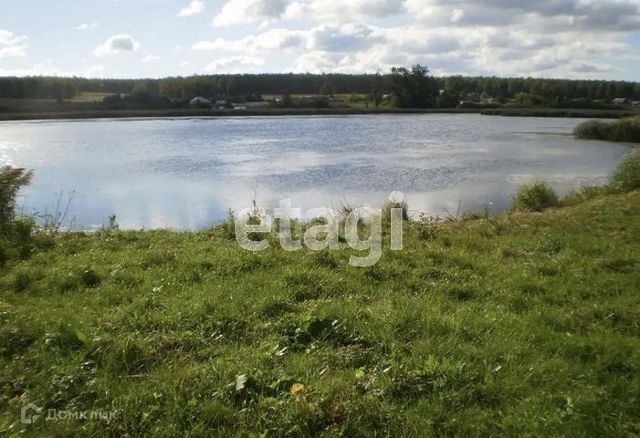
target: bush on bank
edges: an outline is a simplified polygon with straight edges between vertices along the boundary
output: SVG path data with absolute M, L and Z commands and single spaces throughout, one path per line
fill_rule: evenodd
M 574 131 L 575 136 L 582 139 L 592 139 L 621 142 L 640 142 L 640 117 L 629 117 L 613 122 L 606 122 L 595 120 L 585 122 L 577 126 Z
M 8 260 L 16 258 L 25 258 L 31 250 L 31 242 L 32 233 L 35 227 L 35 222 L 31 219 L 15 219 L 16 199 L 19 191 L 31 182 L 33 173 L 24 169 L 7 166 L 0 168 L 0 266 L 4 265 Z
M 637 150 L 626 157 L 619 165 L 611 177 L 610 184 L 613 188 L 620 191 L 627 192 L 640 189 L 640 150 Z
M 511 209 L 512 211 L 529 212 L 539 212 L 549 208 L 560 206 L 560 201 L 558 196 L 548 183 L 541 181 L 536 181 L 532 183 L 521 187 L 514 198 Z

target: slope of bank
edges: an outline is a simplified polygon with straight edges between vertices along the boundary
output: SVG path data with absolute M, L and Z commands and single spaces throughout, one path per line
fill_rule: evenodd
M 312 434 L 485 436 L 489 435 L 628 436 L 639 434 L 640 338 L 640 191 L 602 196 L 579 205 L 545 212 L 457 222 L 405 224 L 404 251 L 386 251 L 374 268 L 359 269 L 348 266 L 349 251 L 288 253 L 277 246 L 258 254 L 243 251 L 222 227 L 201 233 L 155 232 L 112 232 L 52 236 L 30 259 L 0 270 L 0 361 L 2 365 L 0 432 L 92 436 L 196 436 L 252 434 L 308 436 Z M 110 413 L 106 419 L 36 419 L 30 426 L 20 422 L 20 410 L 29 403 L 47 410 Z

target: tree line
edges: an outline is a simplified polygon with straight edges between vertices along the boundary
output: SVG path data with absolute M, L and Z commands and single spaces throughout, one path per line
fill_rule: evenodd
M 610 101 L 615 98 L 640 99 L 640 84 L 635 82 L 595 80 L 479 77 L 452 76 L 448 77 L 432 77 L 426 67 L 417 65 L 410 68 L 393 68 L 389 73 L 363 74 L 234 74 L 181 77 L 172 77 L 161 79 L 100 79 L 45 77 L 0 77 L 0 97 L 11 98 L 70 99 L 77 95 L 88 92 L 111 94 L 123 94 L 144 93 L 161 96 L 173 100 L 188 100 L 195 96 L 215 97 L 220 96 L 234 97 L 243 96 L 253 97 L 267 95 L 301 95 L 365 94 L 377 105 L 381 104 L 383 95 L 392 95 L 396 107 L 418 107 L 449 106 L 461 99 L 480 96 L 494 99 L 501 102 L 511 99 L 519 100 L 523 103 L 555 103 L 575 99 Z

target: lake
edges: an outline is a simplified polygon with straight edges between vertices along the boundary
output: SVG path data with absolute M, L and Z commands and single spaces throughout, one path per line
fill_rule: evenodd
M 278 206 L 278 201 L 290 198 L 293 206 L 303 208 L 337 207 L 344 203 L 380 207 L 392 191 L 404 192 L 412 213 L 445 216 L 488 208 L 494 212 L 504 211 L 519 186 L 535 178 L 548 181 L 562 194 L 582 185 L 603 183 L 629 148 L 625 145 L 573 139 L 571 132 L 582 119 L 536 118 L 507 118 L 476 115 L 425 114 L 407 115 L 161 119 L 109 119 L 74 121 L 0 122 L 0 163 L 35 169 L 35 180 L 19 200 L 22 212 L 42 214 L 62 210 L 71 199 L 66 225 L 81 229 L 98 228 L 114 213 L 122 229 L 176 228 L 188 230 L 201 229 L 223 221 L 229 208 L 237 211 L 249 207 L 255 195 L 258 205 L 269 210 Z

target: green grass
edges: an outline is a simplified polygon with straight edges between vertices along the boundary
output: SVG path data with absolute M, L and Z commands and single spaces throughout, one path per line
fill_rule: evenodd
M 112 231 L 93 234 L 74 233 L 53 238 L 47 248 L 36 249 L 27 261 L 11 261 L 0 273 L 0 434 L 38 436 L 356 436 L 637 436 L 640 426 L 640 191 L 626 194 L 595 194 L 574 206 L 537 213 L 518 213 L 495 218 L 439 223 L 405 223 L 404 251 L 385 251 L 379 265 L 365 269 L 348 267 L 349 250 L 289 253 L 275 247 L 258 255 L 243 251 L 222 227 L 201 233 Z M 115 411 L 113 421 L 37 421 L 32 425 L 20 424 L 20 408 L 30 402 L 47 409 Z
M 640 143 L 640 116 L 629 117 L 618 120 L 614 122 L 606 122 L 594 120 L 588 121 L 581 124 L 576 127 L 574 133 L 578 138 L 585 139 L 594 139 L 621 142 L 631 142 Z
M 610 186 L 618 190 L 625 191 L 640 190 L 640 150 L 636 150 L 630 154 L 622 161 L 614 172 L 611 177 Z
M 629 109 L 619 108 L 613 109 L 567 108 L 541 107 L 524 108 L 508 107 L 496 109 L 487 109 L 482 111 L 482 115 L 493 115 L 513 117 L 551 117 L 574 118 L 591 118 L 618 119 L 631 117 L 640 115 L 639 109 Z
M 528 211 L 539 212 L 549 208 L 560 206 L 560 201 L 558 196 L 550 185 L 543 181 L 535 181 L 530 184 L 522 186 L 514 197 L 511 209 L 514 211 Z
M 89 102 L 98 103 L 102 102 L 104 98 L 113 94 L 114 93 L 92 92 L 83 92 L 75 96 L 71 101 L 76 102 Z

